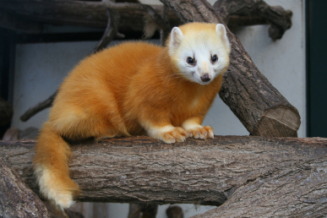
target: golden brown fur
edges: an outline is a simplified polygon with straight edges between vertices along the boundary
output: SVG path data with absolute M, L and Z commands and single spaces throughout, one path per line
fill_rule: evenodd
M 44 125 L 37 142 L 34 162 L 35 170 L 42 194 L 62 208 L 69 207 L 73 202 L 71 197 L 79 191 L 78 185 L 69 178 L 68 160 L 70 153 L 69 144 L 62 138 L 73 139 L 80 139 L 92 137 L 97 138 L 148 134 L 169 143 L 184 141 L 186 137 L 191 136 L 204 139 L 213 137 L 212 128 L 200 126 L 204 117 L 221 86 L 222 78 L 222 72 L 206 85 L 199 84 L 188 80 L 180 73 L 173 57 L 169 55 L 168 48 L 141 42 L 130 42 L 118 45 L 102 51 L 85 59 L 70 73 L 61 86 L 50 113 L 49 118 Z M 210 34 L 214 34 L 214 24 L 203 29 Z M 184 28 L 185 32 L 196 27 L 188 26 Z M 193 24 L 198 25 L 202 28 L 201 24 Z

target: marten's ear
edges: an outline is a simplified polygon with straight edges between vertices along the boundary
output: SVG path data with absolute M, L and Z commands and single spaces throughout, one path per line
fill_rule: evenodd
M 174 27 L 171 32 L 170 34 L 169 43 L 169 50 L 170 54 L 174 53 L 175 50 L 180 46 L 183 36 L 183 34 L 180 28 L 176 27 Z
M 227 31 L 224 25 L 222 24 L 217 24 L 216 27 L 216 32 L 218 36 L 222 42 L 225 46 L 226 49 L 228 53 L 229 54 L 231 50 L 231 46 L 227 35 Z

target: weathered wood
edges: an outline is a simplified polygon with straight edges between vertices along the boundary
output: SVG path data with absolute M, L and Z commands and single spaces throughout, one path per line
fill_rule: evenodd
M 270 37 L 274 40 L 280 39 L 282 37 L 286 30 L 290 28 L 292 24 L 291 18 L 292 16 L 292 11 L 286 10 L 279 6 L 270 6 L 265 2 L 261 0 L 218 0 L 213 6 L 216 12 L 220 17 L 224 19 L 224 23 L 226 23 L 230 26 L 238 26 L 255 24 L 262 23 L 269 24 L 269 28 L 268 32 Z
M 324 157 L 318 156 L 310 160 L 305 160 L 300 164 L 293 162 L 295 160 L 293 155 L 299 154 L 295 152 L 290 155 L 281 151 L 279 155 L 283 156 L 286 155 L 284 162 L 271 168 L 261 176 L 253 180 L 248 180 L 247 183 L 235 190 L 230 197 L 221 207 L 211 210 L 206 213 L 193 217 L 196 218 L 237 217 L 327 217 L 327 172 L 326 151 L 327 145 L 325 140 L 324 144 L 325 150 L 323 153 Z M 310 148 L 306 151 L 302 151 L 305 155 L 311 153 Z M 295 165 L 290 167 L 290 163 Z
M 255 212 L 259 214 L 287 216 L 302 214 L 312 215 L 327 214 L 327 139 L 311 138 L 304 139 L 292 138 L 271 138 L 236 136 L 225 136 L 206 141 L 189 139 L 185 143 L 165 144 L 153 139 L 146 137 L 123 138 L 113 139 L 95 144 L 87 143 L 72 146 L 73 154 L 70 165 L 72 178 L 81 186 L 82 194 L 78 199 L 84 201 L 139 202 L 166 203 L 191 203 L 217 205 L 225 204 L 217 209 L 222 214 L 227 216 L 229 206 L 234 209 L 229 212 L 234 215 L 239 213 L 243 216 L 254 216 Z M 36 184 L 32 175 L 31 160 L 33 153 L 34 141 L 19 141 L 15 142 L 0 142 L 0 153 L 8 159 L 8 164 L 19 173 L 24 180 L 33 190 L 37 190 Z
M 48 210 L 44 204 L 37 195 L 20 180 L 19 176 L 8 167 L 5 159 L 0 158 L 0 217 L 6 218 L 15 217 L 39 217 L 41 218 L 50 217 Z
M 153 20 L 159 28 L 165 31 L 169 30 L 168 23 L 172 26 L 180 24 L 180 21 L 172 10 L 166 10 L 160 5 L 155 5 L 147 6 L 135 3 L 136 1 L 129 1 L 134 3 L 121 3 L 108 3 L 108 1 L 100 2 L 74 1 L 50 1 L 22 0 L 4 0 L 0 6 L 1 15 L 0 18 L 0 26 L 20 32 L 33 33 L 42 33 L 41 24 L 74 25 L 103 28 L 107 25 L 106 7 L 116 12 L 120 15 L 119 29 L 124 32 L 132 30 L 137 31 L 143 31 L 148 21 L 147 17 Z M 228 11 L 221 11 L 218 4 L 226 4 L 218 0 L 215 6 L 215 10 L 219 9 L 219 13 L 225 13 L 219 16 L 227 15 L 226 24 L 233 26 L 255 25 L 262 24 L 271 24 L 272 34 L 269 35 L 276 38 L 275 35 L 281 37 L 284 32 L 290 26 L 290 11 L 286 11 L 277 7 L 262 7 L 263 1 L 244 0 L 238 1 L 234 0 L 229 3 Z M 162 19 L 158 14 L 163 14 L 166 19 Z M 262 11 L 264 16 L 259 16 Z
M 251 135 L 270 136 L 297 136 L 297 131 L 300 125 L 300 117 L 298 112 L 269 82 L 264 75 L 261 74 L 240 42 L 234 34 L 228 31 L 229 38 L 232 45 L 231 60 L 231 66 L 224 76 L 224 81 L 220 93 L 220 97 L 231 109 L 249 131 Z M 217 23 L 226 21 L 228 13 L 215 13 L 215 9 L 204 0 L 192 0 L 188 1 L 178 0 L 174 1 L 164 0 L 160 0 L 166 5 L 176 12 L 183 22 L 197 21 Z M 236 1 L 224 1 L 224 4 L 219 4 L 221 11 L 229 11 L 228 6 Z
M 38 23 L 31 21 L 26 20 L 19 18 L 15 15 L 13 15 L 4 11 L 0 11 L 0 27 L 14 31 L 18 33 L 22 33 L 20 32 L 27 33 L 38 33 L 42 32 L 42 26 Z
M 103 34 L 103 35 L 95 48 L 94 47 L 93 53 L 95 53 L 105 48 L 116 36 L 117 32 L 117 28 L 118 22 L 117 23 L 118 16 L 115 16 L 113 12 L 110 12 L 110 8 L 109 10 L 108 8 L 107 13 L 108 18 L 107 25 Z
M 0 6 L 0 10 L 14 15 L 18 18 L 32 22 L 44 24 L 67 25 L 73 25 L 93 27 L 105 28 L 107 21 L 107 17 L 106 12 L 107 8 L 119 14 L 118 30 L 122 32 L 139 31 L 143 31 L 146 24 L 144 17 L 149 17 L 155 19 L 158 26 L 162 28 L 167 24 L 157 16 L 162 13 L 163 7 L 159 5 L 148 6 L 137 3 L 111 3 L 108 1 L 93 2 L 89 1 L 48 1 L 26 0 L 6 0 L 1 2 Z M 173 12 L 168 12 L 169 23 L 174 24 L 180 23 L 179 21 Z

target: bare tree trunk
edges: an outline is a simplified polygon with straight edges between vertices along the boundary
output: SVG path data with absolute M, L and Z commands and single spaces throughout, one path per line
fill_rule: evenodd
M 109 140 L 95 144 L 87 143 L 72 146 L 73 156 L 70 165 L 72 178 L 81 186 L 82 193 L 78 200 L 87 201 L 130 202 L 174 203 L 191 203 L 213 205 L 223 205 L 217 208 L 209 217 L 216 217 L 250 216 L 295 216 L 306 213 L 309 217 L 327 214 L 326 198 L 327 194 L 327 139 L 268 138 L 256 137 L 226 136 L 204 141 L 200 140 L 189 139 L 184 143 L 178 143 L 174 145 L 165 144 L 153 139 L 146 137 L 122 138 Z M 17 171 L 23 179 L 33 190 L 37 191 L 31 167 L 31 160 L 33 153 L 34 141 L 22 141 L 20 142 L 0 142 L 0 153 L 8 159 L 8 165 Z

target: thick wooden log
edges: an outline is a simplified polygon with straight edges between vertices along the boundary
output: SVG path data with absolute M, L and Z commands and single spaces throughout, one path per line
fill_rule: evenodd
M 269 82 L 264 75 L 261 74 L 244 48 L 236 36 L 228 30 L 229 39 L 232 45 L 231 60 L 231 66 L 224 76 L 224 80 L 220 94 L 222 99 L 231 109 L 249 131 L 251 135 L 270 136 L 297 136 L 297 131 L 300 125 L 300 117 L 297 109 L 288 102 Z M 172 9 L 184 22 L 197 21 L 216 23 L 223 23 L 226 19 L 227 13 L 216 13 L 214 8 L 210 6 L 206 0 L 192 0 L 188 1 L 178 0 L 174 1 L 164 0 L 160 0 L 166 5 Z M 219 6 L 222 11 L 229 11 L 228 6 L 236 1 L 224 1 Z
M 0 26 L 20 32 L 31 33 L 38 33 L 42 32 L 42 24 L 69 25 L 73 25 L 104 28 L 107 23 L 106 7 L 119 14 L 120 20 L 117 24 L 120 31 L 126 32 L 131 30 L 138 31 L 143 31 L 147 22 L 152 19 L 157 26 L 167 32 L 169 29 L 168 23 L 172 26 L 180 24 L 180 21 L 173 10 L 166 10 L 160 5 L 155 5 L 147 6 L 135 3 L 121 3 L 109 3 L 109 1 L 100 2 L 74 1 L 65 1 L 61 0 L 53 1 L 19 0 L 4 0 L 0 5 L 0 9 L 2 16 L 0 16 Z M 220 10 L 220 4 L 226 4 L 222 1 L 218 1 L 215 5 L 215 9 L 219 9 L 220 16 L 225 16 L 227 25 L 236 26 L 266 24 L 270 24 L 273 30 L 271 35 L 273 39 L 280 38 L 286 29 L 290 28 L 290 20 L 291 12 L 275 7 L 262 7 L 263 1 L 243 0 L 239 1 L 233 0 L 225 10 Z M 160 14 L 164 15 L 165 19 L 159 16 Z M 263 11 L 263 16 L 259 14 Z
M 94 2 L 90 1 L 48 1 L 26 0 L 4 0 L 0 5 L 0 11 L 2 11 L 15 15 L 17 19 L 27 20 L 27 21 L 44 24 L 67 25 L 72 25 L 105 28 L 107 23 L 107 16 L 106 12 L 107 8 L 119 15 L 119 19 L 118 28 L 120 32 L 143 31 L 146 24 L 146 17 L 156 19 L 155 22 L 158 22 L 158 27 L 163 27 L 163 22 L 157 15 L 163 13 L 163 7 L 159 5 L 145 6 L 138 3 L 111 3 L 107 1 Z M 179 21 L 175 14 L 171 12 L 166 12 L 171 24 L 178 24 Z
M 13 172 L 6 162 L 6 160 L 0 157 L 0 217 L 30 217 L 41 218 L 50 217 L 48 210 L 44 204 L 36 194 L 21 181 L 19 176 L 17 176 L 15 172 Z
M 70 165 L 72 178 L 81 186 L 82 194 L 78 199 L 82 201 L 139 202 L 166 203 L 190 203 L 216 205 L 225 204 L 217 208 L 217 213 L 225 216 L 239 214 L 246 216 L 264 215 L 295 216 L 302 213 L 308 215 L 327 214 L 327 139 L 309 138 L 305 139 L 291 138 L 270 138 L 239 136 L 224 136 L 205 141 L 190 139 L 183 143 L 172 144 L 165 144 L 147 137 L 119 138 L 97 143 L 85 143 L 72 146 L 73 154 Z M 14 142 L 0 142 L 0 153 L 8 159 L 8 165 L 14 169 L 33 190 L 38 190 L 32 174 L 31 161 L 33 154 L 34 141 L 18 141 Z
M 18 33 L 38 33 L 42 32 L 42 26 L 39 24 L 32 21 L 25 20 L 20 18 L 17 18 L 17 16 L 11 14 L 4 11 L 0 11 L 0 27 L 14 31 Z
M 218 0 L 213 6 L 216 12 L 220 17 L 224 19 L 224 23 L 226 23 L 230 26 L 250 25 L 253 23 L 257 24 L 261 22 L 267 24 L 267 22 L 270 26 L 268 32 L 270 37 L 274 40 L 280 39 L 282 37 L 286 30 L 290 28 L 292 24 L 291 18 L 292 16 L 292 11 L 286 10 L 279 6 L 272 6 L 268 5 L 265 1 L 259 0 Z

